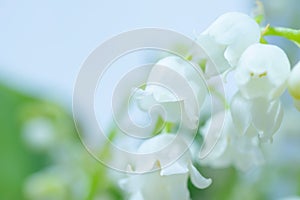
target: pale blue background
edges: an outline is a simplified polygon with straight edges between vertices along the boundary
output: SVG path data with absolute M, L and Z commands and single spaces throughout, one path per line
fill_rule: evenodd
M 143 27 L 157 27 L 173 29 L 191 37 L 205 29 L 217 16 L 229 11 L 240 11 L 251 14 L 252 1 L 230 0 L 223 1 L 219 0 L 202 1 L 190 0 L 185 1 L 163 0 L 151 0 L 146 1 L 132 0 L 123 1 L 119 0 L 103 1 L 73 1 L 69 0 L 65 1 L 50 0 L 46 1 L 34 0 L 23 1 L 11 0 L 0 0 L 0 80 L 38 96 L 57 101 L 69 106 L 71 101 L 73 87 L 76 77 L 81 65 L 90 52 L 105 40 L 120 32 Z

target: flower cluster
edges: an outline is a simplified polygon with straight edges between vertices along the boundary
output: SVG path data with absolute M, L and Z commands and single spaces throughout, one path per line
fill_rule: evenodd
M 261 29 L 254 19 L 242 13 L 233 12 L 222 15 L 209 27 L 197 37 L 196 42 L 204 50 L 205 54 L 197 54 L 191 49 L 187 60 L 174 56 L 169 56 L 160 60 L 153 66 L 144 89 L 138 89 L 134 97 L 140 109 L 146 111 L 157 105 L 163 106 L 165 113 L 162 117 L 165 122 L 171 123 L 173 128 L 169 130 L 164 129 L 160 134 L 144 141 L 137 152 L 144 153 L 156 150 L 160 147 L 165 146 L 167 142 L 176 139 L 174 151 L 182 150 L 185 154 L 170 165 L 164 166 L 164 159 L 170 158 L 169 154 L 158 154 L 151 162 L 146 164 L 149 170 L 146 174 L 131 175 L 120 182 L 122 188 L 130 194 L 131 199 L 189 199 L 189 192 L 187 188 L 187 181 L 189 176 L 194 185 L 199 188 L 204 188 L 210 186 L 211 180 L 203 177 L 193 165 L 193 158 L 197 159 L 201 165 L 208 165 L 214 167 L 224 167 L 232 165 L 241 170 L 246 170 L 265 161 L 261 147 L 265 142 L 272 141 L 274 135 L 281 125 L 283 114 L 283 109 L 280 101 L 280 97 L 288 87 L 290 93 L 294 100 L 296 106 L 300 111 L 300 63 L 291 71 L 289 59 L 283 50 L 273 45 L 261 43 Z M 201 159 L 188 151 L 184 152 L 189 137 L 196 132 L 201 135 L 210 152 Z M 224 101 L 226 106 L 222 109 L 212 111 L 204 126 L 200 126 L 199 120 L 203 121 L 201 111 L 209 95 Z M 210 80 L 217 76 L 221 77 L 223 86 L 236 88 L 235 94 L 231 97 L 218 93 L 208 95 L 211 89 L 217 91 L 219 86 L 209 85 Z M 230 73 L 234 75 L 232 80 L 228 78 Z M 139 166 L 131 166 L 132 171 Z M 200 140 L 194 142 L 201 144 Z M 176 131 L 181 132 L 180 136 Z

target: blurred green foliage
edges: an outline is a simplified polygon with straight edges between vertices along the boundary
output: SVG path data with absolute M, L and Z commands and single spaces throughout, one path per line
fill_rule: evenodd
M 40 154 L 32 152 L 23 142 L 21 138 L 21 134 L 22 120 L 20 119 L 20 115 L 25 105 L 37 103 L 40 101 L 12 90 L 0 84 L 0 133 L 1 131 L 0 140 L 0 156 L 1 160 L 0 169 L 0 175 L 1 179 L 0 186 L 0 199 L 23 199 L 22 194 L 22 188 L 24 181 L 27 176 L 41 168 L 47 164 L 47 158 Z
M 117 186 L 108 169 L 95 160 L 84 148 L 79 139 L 71 116 L 68 112 L 59 106 L 53 103 L 31 97 L 0 84 L 0 130 L 1 134 L 0 139 L 0 157 L 1 161 L 0 168 L 0 199 L 19 200 L 25 199 L 38 200 L 43 199 L 52 200 L 65 200 L 84 199 L 88 200 L 99 199 L 110 199 L 114 200 L 123 199 L 122 194 Z M 50 122 L 52 132 L 45 132 L 51 135 L 46 137 L 49 141 L 44 141 L 40 142 L 41 138 L 39 134 L 31 136 L 32 144 L 28 143 L 24 130 L 26 124 L 36 119 Z M 36 130 L 43 133 L 47 127 L 43 127 Z M 34 144 L 39 142 L 44 146 Z M 34 129 L 30 131 L 37 132 Z

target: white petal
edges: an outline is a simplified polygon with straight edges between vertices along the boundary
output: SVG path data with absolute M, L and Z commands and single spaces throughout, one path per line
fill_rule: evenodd
M 273 45 L 259 44 L 253 44 L 245 50 L 240 59 L 237 67 L 235 76 L 236 78 L 236 82 L 243 96 L 248 99 L 252 99 L 260 97 L 264 97 L 269 99 L 273 99 L 278 97 L 284 92 L 290 72 L 290 65 L 289 61 L 285 52 L 278 47 Z
M 205 98 L 207 94 L 207 90 L 204 79 L 203 75 L 200 69 L 196 68 L 187 61 L 175 56 L 170 56 L 160 60 L 154 65 L 149 75 L 146 88 L 146 91 L 152 93 L 155 100 L 159 103 L 164 104 L 166 112 L 171 120 L 173 115 L 180 119 L 185 116 L 188 119 L 184 121 L 192 123 L 185 126 L 191 127 L 195 127 L 194 123 L 199 121 L 198 120 L 201 106 L 204 102 Z M 174 103 L 170 102 L 180 102 L 174 110 Z M 179 112 L 181 108 L 182 112 Z
M 258 98 L 252 102 L 252 110 L 251 108 L 252 122 L 253 124 L 256 128 L 257 129 L 262 132 L 276 132 L 280 126 L 282 119 L 283 110 L 280 103 L 280 100 L 269 101 L 263 98 Z
M 160 151 L 162 149 L 171 143 L 176 137 L 176 135 L 172 134 L 160 134 L 156 136 L 146 140 L 142 143 L 138 150 L 138 153 L 144 153 L 144 154 L 148 153 L 152 153 Z
M 144 172 L 151 171 L 154 169 L 163 169 L 167 167 L 171 164 L 179 163 L 183 167 L 187 165 L 187 164 L 190 159 L 190 155 L 186 152 L 187 146 L 185 142 L 182 138 L 177 135 L 171 133 L 165 134 L 163 133 L 151 138 L 144 141 L 139 148 L 137 153 L 142 154 L 148 154 L 141 157 L 135 161 L 134 169 L 140 172 Z M 166 169 L 167 173 L 172 173 L 171 171 L 175 172 L 175 167 L 179 170 L 178 174 L 181 174 L 184 169 L 179 169 L 180 166 L 173 166 L 174 168 Z
M 246 99 L 242 97 L 240 93 L 237 93 L 233 98 L 231 104 L 231 115 L 235 126 L 240 133 L 244 134 L 249 127 L 251 123 L 252 117 L 250 112 L 251 110 L 251 103 Z
M 250 17 L 242 13 L 235 12 L 231 12 L 225 14 L 221 16 L 206 30 L 196 39 L 199 44 L 205 51 L 208 56 L 206 69 L 205 73 L 209 75 L 209 76 L 218 74 L 223 72 L 231 68 L 231 67 L 235 67 L 241 55 L 246 48 L 250 45 L 258 42 L 260 38 L 260 29 L 257 23 Z M 211 65 L 209 63 L 214 63 L 218 70 L 210 69 Z
M 249 16 L 243 13 L 233 12 L 229 12 L 219 17 L 206 31 L 209 34 L 215 37 L 216 41 L 221 44 L 231 44 L 237 41 L 235 40 L 243 35 L 244 39 L 245 40 L 250 40 L 253 38 L 255 39 L 251 43 L 257 42 L 260 36 L 259 33 L 259 27 L 255 21 Z
M 147 111 L 151 107 L 157 103 L 156 99 L 154 99 L 152 92 L 136 88 L 132 93 L 133 95 L 132 97 L 137 103 L 141 109 Z
M 208 187 L 212 182 L 212 181 L 210 178 L 206 178 L 202 176 L 196 168 L 191 164 L 189 166 L 190 173 L 190 177 L 192 182 L 194 186 L 200 189 L 203 189 Z
M 234 135 L 233 131 L 235 131 L 230 114 L 231 113 L 224 114 L 224 112 L 219 112 L 221 113 L 216 114 L 218 118 L 219 117 L 224 119 L 218 120 L 221 122 L 215 122 L 215 124 L 221 124 L 223 123 L 225 125 L 222 125 L 220 130 L 216 129 L 215 130 L 215 125 L 211 125 L 207 124 L 201 132 L 207 132 L 208 134 L 215 135 L 216 139 L 216 143 L 212 148 L 210 152 L 208 153 L 206 157 L 200 157 L 200 163 L 206 165 L 216 168 L 222 168 L 227 166 L 230 165 L 231 159 L 231 155 L 227 153 L 230 151 L 230 145 L 231 135 Z M 207 128 L 211 127 L 212 132 L 208 133 Z
M 226 46 L 216 43 L 214 39 L 208 35 L 200 35 L 197 39 L 197 41 L 201 47 L 205 50 L 208 56 L 206 63 L 205 71 L 204 71 L 206 75 L 210 77 L 221 73 L 227 70 L 231 67 L 228 62 L 223 55 L 226 48 Z
M 184 115 L 186 111 L 185 109 L 184 102 L 185 101 L 177 99 L 167 90 L 163 92 L 162 92 L 164 88 L 159 87 L 155 86 L 156 87 L 149 85 L 151 86 L 148 86 L 147 90 L 136 89 L 133 94 L 133 97 L 132 97 L 137 104 L 140 109 L 145 112 L 147 111 L 148 113 L 152 118 L 152 119 L 158 116 L 162 117 L 165 121 L 176 123 L 180 122 L 182 119 L 182 115 Z
M 227 113 L 225 112 L 219 112 L 219 113 L 212 115 L 211 119 L 210 119 L 202 130 L 202 133 L 204 137 L 204 141 L 200 151 L 199 157 L 200 159 L 204 159 L 205 157 L 209 156 L 209 154 L 213 152 L 216 145 L 219 139 L 225 136 L 225 137 L 227 136 L 223 135 L 224 124 L 226 123 L 226 117 Z
M 177 174 L 184 174 L 188 172 L 187 164 L 186 166 L 182 165 L 178 162 L 175 162 L 175 163 L 169 166 L 162 168 L 160 174 L 161 176 L 165 176 Z
M 173 96 L 180 100 L 184 100 L 192 98 L 196 95 L 199 104 L 201 105 L 204 101 L 205 96 L 207 91 L 203 75 L 200 69 L 197 68 L 187 61 L 186 61 L 179 57 L 174 56 L 170 56 L 160 60 L 154 65 L 149 75 L 148 80 L 149 83 L 156 83 L 158 84 L 155 89 L 153 90 L 155 97 L 159 101 L 163 101 L 159 99 L 159 94 L 167 93 L 164 91 L 167 90 L 173 94 Z M 156 92 L 160 88 L 156 88 L 161 85 L 161 91 Z

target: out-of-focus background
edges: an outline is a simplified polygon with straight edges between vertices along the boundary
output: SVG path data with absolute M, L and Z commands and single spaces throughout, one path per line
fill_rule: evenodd
M 136 0 L 124 1 L 36 1 L 0 0 L 0 163 L 0 199 L 18 200 L 23 199 L 125 199 L 114 180 L 113 176 L 118 176 L 94 160 L 85 150 L 78 138 L 72 119 L 72 93 L 77 74 L 81 65 L 90 52 L 109 37 L 128 30 L 144 27 L 158 27 L 172 29 L 191 37 L 195 37 L 220 15 L 229 11 L 239 11 L 251 14 L 255 5 L 254 0 L 200 1 L 193 0 L 181 1 L 140 1 Z M 287 96 L 284 100 L 287 106 L 286 123 L 277 134 L 273 145 L 267 145 L 267 164 L 261 168 L 242 174 L 231 168 L 220 170 L 204 169 L 214 180 L 213 186 L 204 190 L 197 190 L 190 185 L 192 199 L 240 199 L 241 195 L 245 199 L 278 199 L 285 196 L 300 195 L 300 139 L 299 114 L 291 106 L 291 101 Z M 285 26 L 300 29 L 300 2 L 296 0 L 281 0 L 271 1 L 264 0 L 266 21 L 275 26 Z M 293 65 L 300 59 L 300 51 L 293 43 L 279 38 L 267 38 L 272 42 L 286 50 Z

